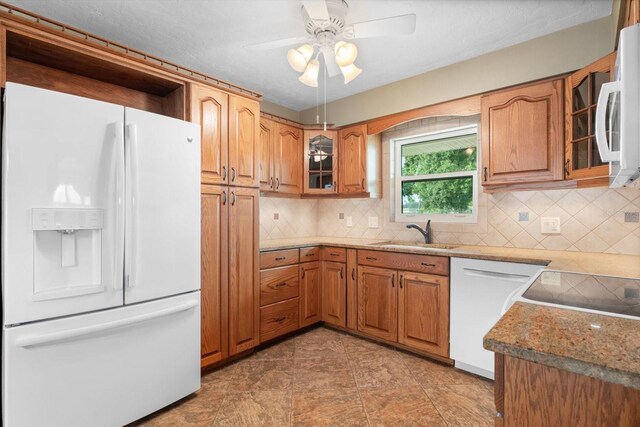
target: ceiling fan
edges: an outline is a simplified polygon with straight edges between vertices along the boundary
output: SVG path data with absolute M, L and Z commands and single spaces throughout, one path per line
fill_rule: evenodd
M 343 0 L 302 0 L 302 15 L 307 35 L 302 37 L 294 37 L 249 45 L 246 48 L 257 50 L 268 50 L 300 43 L 305 43 L 297 48 L 289 50 L 287 57 L 289 63 L 294 70 L 303 73 L 298 79 L 303 83 L 312 87 L 318 87 L 318 76 L 320 68 L 318 58 L 321 53 L 328 73 L 331 78 L 342 73 L 346 85 L 363 71 L 354 64 L 357 56 L 357 48 L 350 40 L 362 38 L 378 37 L 405 34 L 411 34 L 415 31 L 416 15 L 412 14 L 403 15 L 350 24 L 345 23 L 349 5 Z

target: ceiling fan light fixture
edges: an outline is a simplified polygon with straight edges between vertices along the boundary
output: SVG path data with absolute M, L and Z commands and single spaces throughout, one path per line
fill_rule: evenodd
M 345 67 L 353 64 L 357 56 L 357 48 L 354 43 L 349 43 L 344 41 L 340 41 L 335 44 L 334 49 L 336 59 L 336 63 L 341 67 Z
M 299 81 L 308 86 L 313 87 L 318 87 L 319 61 L 316 59 L 312 59 L 308 64 L 303 74 L 299 77 Z
M 310 59 L 313 55 L 314 49 L 311 45 L 305 44 L 295 49 L 290 49 L 288 52 L 287 57 L 289 65 L 297 72 L 304 72 L 308 64 Z
M 358 68 L 355 64 L 351 64 L 346 66 L 341 66 L 340 69 L 344 77 L 344 84 L 347 84 L 357 77 L 357 76 L 361 74 L 362 70 L 362 69 Z

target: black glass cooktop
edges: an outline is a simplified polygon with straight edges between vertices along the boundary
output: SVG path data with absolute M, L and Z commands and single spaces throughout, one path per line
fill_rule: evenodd
M 601 311 L 609 313 L 640 317 L 640 279 L 614 277 L 552 271 L 543 271 L 521 297 L 530 300 Z

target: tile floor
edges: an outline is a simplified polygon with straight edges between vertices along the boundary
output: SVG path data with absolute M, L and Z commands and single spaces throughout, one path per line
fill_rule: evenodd
M 221 369 L 206 373 L 203 377 L 200 391 L 136 423 L 147 426 L 387 426 L 492 426 L 495 411 L 493 401 L 493 383 L 440 364 L 365 340 L 325 328 L 318 328 L 277 344 Z

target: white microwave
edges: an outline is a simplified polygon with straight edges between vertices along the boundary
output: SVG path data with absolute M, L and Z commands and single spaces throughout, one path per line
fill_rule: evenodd
M 602 160 L 610 163 L 610 187 L 621 187 L 635 181 L 640 175 L 640 23 L 621 30 L 618 50 L 614 73 L 615 81 L 603 84 L 598 98 L 595 125 L 595 135 L 598 148 Z

